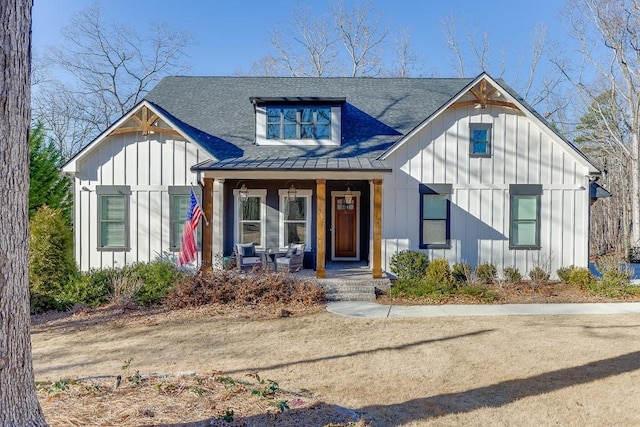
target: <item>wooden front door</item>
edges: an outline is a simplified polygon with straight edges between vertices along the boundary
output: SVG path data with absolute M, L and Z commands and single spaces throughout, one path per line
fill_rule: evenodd
M 355 258 L 357 254 L 357 198 L 354 196 L 351 203 L 347 204 L 344 197 L 340 196 L 334 198 L 334 225 L 335 229 L 334 238 L 334 258 Z

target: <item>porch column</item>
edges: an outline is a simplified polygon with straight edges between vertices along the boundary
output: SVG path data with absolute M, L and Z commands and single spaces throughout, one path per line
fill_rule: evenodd
M 203 201 L 203 206 L 202 206 L 205 217 L 208 219 L 209 223 L 205 221 L 202 222 L 203 229 L 202 238 L 203 236 L 202 251 L 202 261 L 201 268 L 204 270 L 209 270 L 212 268 L 213 252 L 213 203 L 213 194 L 214 180 L 210 178 L 204 178 Z
M 316 190 L 317 197 L 316 204 L 316 278 L 325 278 L 326 276 L 325 262 L 326 240 L 326 179 L 317 179 L 316 182 L 317 187 Z
M 381 257 L 382 227 L 382 180 L 378 179 L 372 180 L 373 186 L 373 243 L 372 272 L 373 278 L 382 278 Z
M 216 269 L 222 269 L 223 265 L 224 243 L 224 225 L 223 221 L 224 217 L 223 213 L 224 205 L 224 188 L 225 178 L 215 178 L 213 184 L 213 197 L 212 195 L 213 205 L 212 214 L 213 218 L 208 218 L 212 225 L 212 244 L 213 266 Z

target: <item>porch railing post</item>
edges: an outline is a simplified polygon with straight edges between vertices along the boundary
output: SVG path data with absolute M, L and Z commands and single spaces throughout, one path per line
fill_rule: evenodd
M 326 246 L 326 179 L 317 179 L 316 182 L 317 189 L 316 190 L 317 197 L 316 204 L 316 261 L 316 278 L 325 278 L 326 276 L 325 258 Z

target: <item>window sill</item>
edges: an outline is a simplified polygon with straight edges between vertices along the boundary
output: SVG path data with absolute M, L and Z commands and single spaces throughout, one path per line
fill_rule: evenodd
M 451 245 L 449 244 L 422 244 L 418 247 L 421 249 L 451 249 Z
M 131 248 L 127 247 L 99 247 L 98 246 L 97 251 L 106 252 L 127 252 L 131 250 Z
M 541 246 L 537 245 L 525 245 L 517 246 L 509 245 L 509 249 L 512 250 L 538 250 L 542 249 Z
M 468 157 L 473 158 L 491 158 L 492 156 L 493 155 L 489 153 L 487 154 L 474 154 L 472 153 L 468 155 L 470 156 Z

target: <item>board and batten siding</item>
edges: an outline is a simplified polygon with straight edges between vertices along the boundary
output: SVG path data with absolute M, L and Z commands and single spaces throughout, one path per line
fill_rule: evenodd
M 74 181 L 75 248 L 76 260 L 81 270 L 120 267 L 133 263 L 153 261 L 164 252 L 168 252 L 170 247 L 169 236 L 170 231 L 169 186 L 198 186 L 196 174 L 190 171 L 190 166 L 210 157 L 194 144 L 176 136 L 160 134 L 144 136 L 140 133 L 128 133 L 107 137 L 81 160 Z M 130 187 L 129 214 L 129 251 L 98 250 L 98 214 L 96 188 L 98 186 L 125 185 Z
M 552 275 L 561 266 L 588 266 L 589 170 L 583 159 L 547 128 L 538 124 L 516 110 L 494 106 L 483 109 L 470 107 L 450 108 L 438 116 L 388 156 L 386 160 L 393 171 L 383 182 L 383 267 L 388 270 L 390 258 L 395 252 L 407 249 L 420 250 L 420 207 L 419 184 L 439 183 L 452 184 L 450 225 L 451 249 L 424 249 L 429 258 L 444 257 L 451 263 L 466 261 L 473 266 L 481 262 L 493 262 L 500 270 L 506 266 L 516 266 L 524 276 L 536 264 L 550 261 Z M 540 250 L 509 250 L 510 184 L 542 184 Z M 488 123 L 492 125 L 492 157 L 469 157 L 469 123 Z

